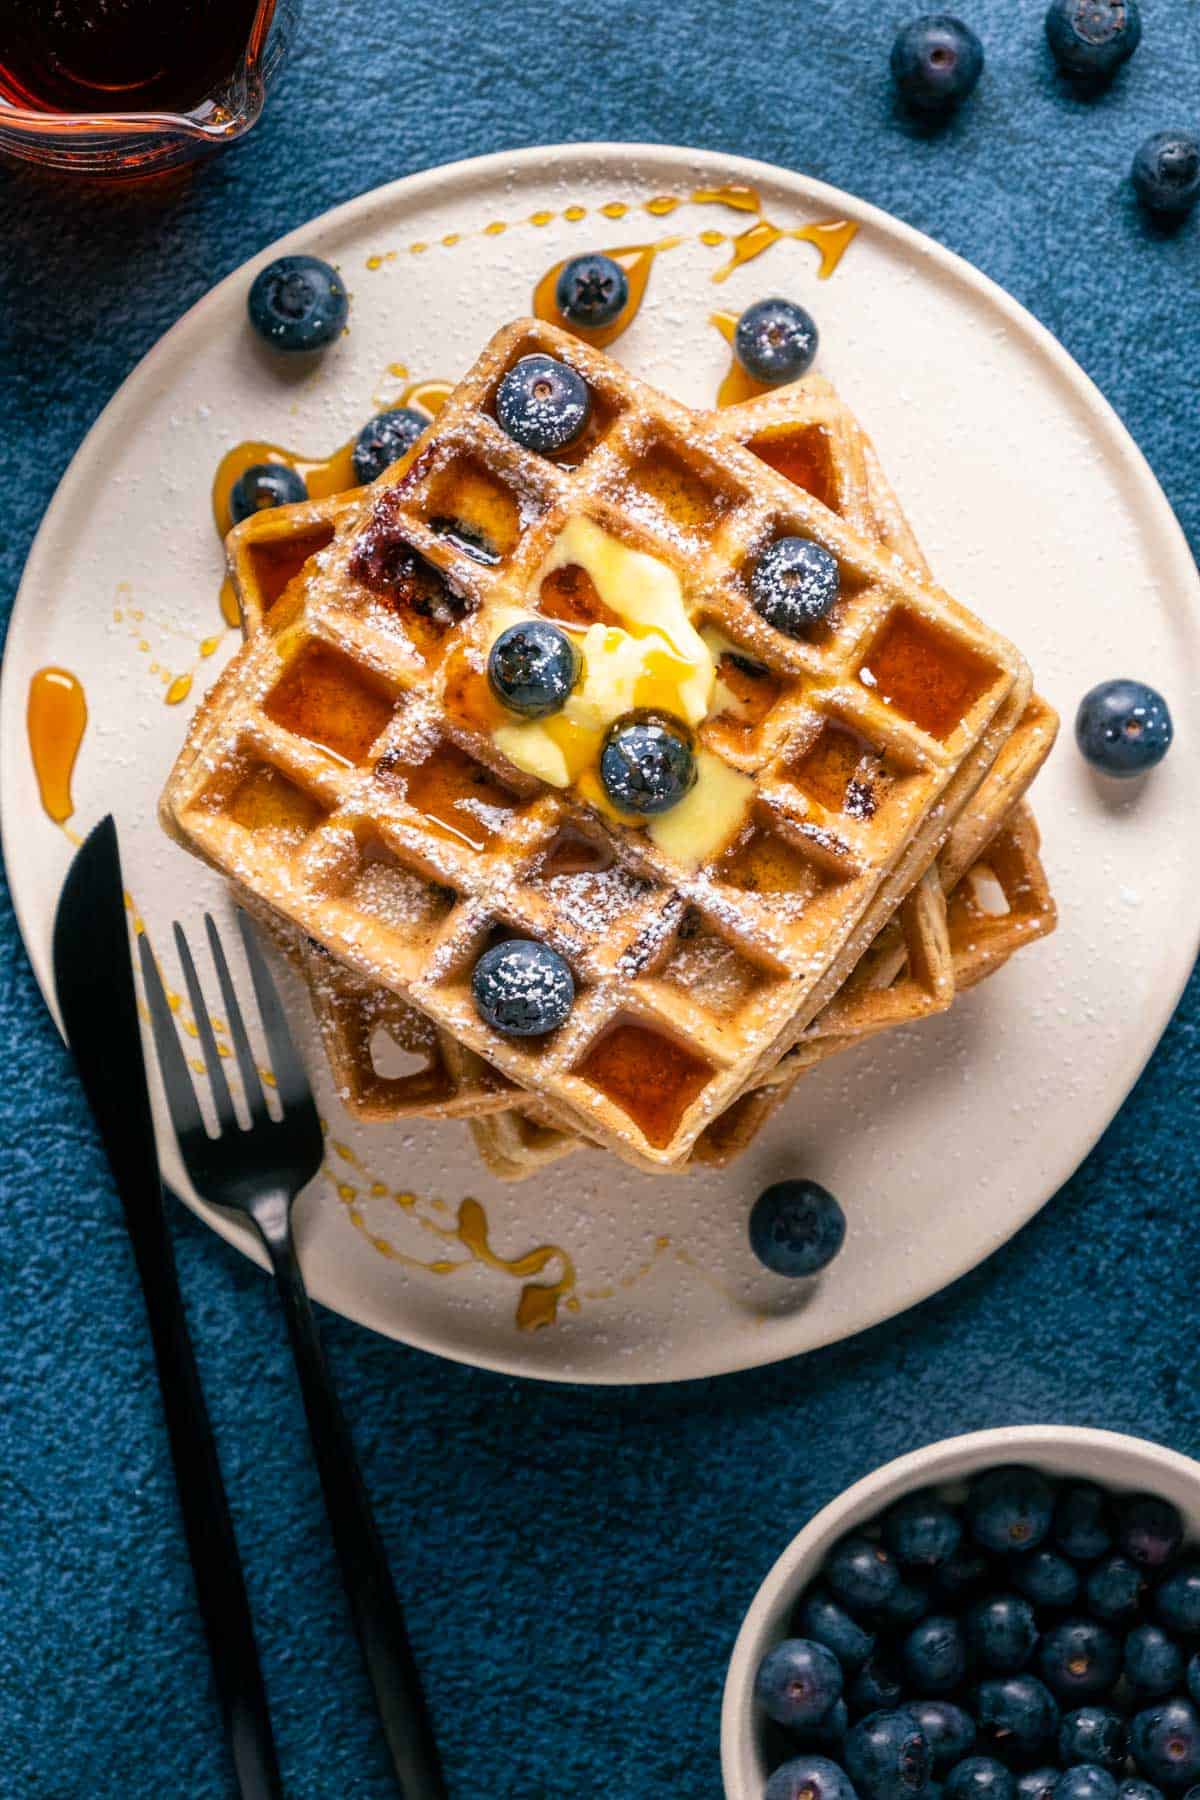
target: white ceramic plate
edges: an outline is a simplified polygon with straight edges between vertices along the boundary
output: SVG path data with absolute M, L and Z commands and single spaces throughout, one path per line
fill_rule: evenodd
M 219 882 L 161 836 L 154 806 L 194 702 L 234 645 L 232 633 L 207 660 L 197 647 L 216 630 L 221 554 L 209 512 L 209 480 L 225 448 L 255 436 L 321 454 L 347 438 L 402 378 L 458 376 L 496 326 L 529 309 L 533 281 L 567 252 L 680 238 L 655 261 L 644 309 L 613 350 L 638 373 L 692 402 L 712 402 L 729 356 L 708 315 L 778 291 L 801 299 L 820 321 L 822 369 L 863 416 L 941 579 L 1029 653 L 1041 689 L 1069 720 L 1080 695 L 1101 677 L 1130 673 L 1163 687 L 1174 707 L 1179 744 L 1150 780 L 1117 790 L 1090 777 L 1066 735 L 1035 791 L 1062 926 L 945 1016 L 835 1060 L 809 1079 L 734 1168 L 682 1178 L 644 1177 L 595 1152 L 569 1158 L 522 1186 L 486 1176 L 461 1125 L 355 1126 L 341 1113 L 314 1044 L 309 1059 L 330 1129 L 329 1169 L 298 1205 L 304 1261 L 317 1298 L 375 1329 L 456 1358 L 544 1377 L 605 1382 L 689 1378 L 765 1362 L 837 1340 L 906 1308 L 975 1265 L 1032 1215 L 1088 1151 L 1128 1091 L 1169 1016 L 1195 952 L 1200 901 L 1190 759 L 1200 702 L 1197 578 L 1181 534 L 1145 463 L 1102 397 L 1033 319 L 970 267 L 873 208 L 794 173 L 680 149 L 583 145 L 496 156 L 410 178 L 348 204 L 264 252 L 311 250 L 341 265 L 353 298 L 350 332 L 314 371 L 295 372 L 259 351 L 244 321 L 252 263 L 208 295 L 156 346 L 101 416 L 62 482 L 30 557 L 11 626 L 3 682 L 2 793 L 6 862 L 23 934 L 44 992 L 49 989 L 52 912 L 71 846 L 40 808 L 24 726 L 29 679 L 43 665 L 64 665 L 83 681 L 91 714 L 75 774 L 75 829 L 116 812 L 129 888 L 167 963 L 170 920 L 229 910 Z M 748 1205 L 765 1182 L 791 1173 L 815 1176 L 841 1197 L 850 1220 L 846 1249 L 820 1282 L 790 1284 L 757 1267 L 745 1242 Z M 754 185 L 774 226 L 849 217 L 861 227 L 832 278 L 820 282 L 813 244 L 782 236 L 720 284 L 731 237 L 758 223 L 751 215 L 689 196 L 729 181 Z M 484 1203 L 493 1251 L 509 1260 L 546 1243 L 561 1249 L 537 1280 L 564 1279 L 556 1324 L 533 1333 L 516 1327 L 523 1276 L 491 1265 L 446 1232 L 468 1194 Z M 170 1128 L 162 1121 L 163 1172 L 187 1195 Z M 164 705 L 169 678 L 195 668 L 188 701 Z M 215 1229 L 249 1251 L 246 1232 L 199 1206 Z M 411 1264 L 461 1262 L 450 1277 Z M 294 1018 L 307 1024 L 307 1004 L 293 986 Z

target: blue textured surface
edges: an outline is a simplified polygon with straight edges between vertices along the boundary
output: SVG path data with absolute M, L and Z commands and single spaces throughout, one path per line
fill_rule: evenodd
M 1147 1075 L 1083 1171 L 1014 1243 L 939 1298 L 851 1343 L 769 1371 L 671 1390 L 556 1392 L 447 1365 L 326 1318 L 326 1336 L 410 1616 L 456 1795 L 694 1800 L 719 1794 L 716 1724 L 724 1663 L 740 1617 L 768 1563 L 813 1509 L 878 1462 L 945 1433 L 1022 1419 L 1104 1424 L 1200 1451 L 1200 1401 L 1194 1380 L 1196 1108 L 1188 1073 L 1200 1012 L 1195 983 Z M 577 0 L 567 17 L 526 0 L 447 7 L 432 0 L 311 2 L 305 45 L 255 136 L 169 200 L 101 201 L 0 173 L 0 601 L 10 604 L 34 529 L 70 456 L 113 389 L 179 313 L 263 243 L 333 203 L 406 171 L 491 149 L 565 138 L 663 139 L 778 160 L 861 193 L 954 247 L 1011 290 L 1055 332 L 1112 399 L 1145 449 L 1192 538 L 1200 531 L 1200 465 L 1195 456 L 1195 294 L 1200 225 L 1160 238 L 1138 218 L 1125 179 L 1133 149 L 1147 131 L 1193 119 L 1200 72 L 1194 8 L 1180 0 L 1149 6 L 1144 46 L 1110 94 L 1087 106 L 1060 91 L 1041 42 L 1041 0 L 963 0 L 989 54 L 981 88 L 961 119 L 938 136 L 916 132 L 894 116 L 885 73 L 891 34 L 906 15 L 854 0 L 784 6 Z M 0 995 L 5 1066 L 0 1349 L 0 1795 L 5 1800 L 204 1800 L 230 1794 L 129 1253 L 83 1108 L 4 906 Z M 385 1797 L 392 1792 L 338 1589 L 281 1326 L 261 1276 L 189 1217 L 176 1217 L 180 1262 L 247 1566 L 290 1796 L 327 1800 Z

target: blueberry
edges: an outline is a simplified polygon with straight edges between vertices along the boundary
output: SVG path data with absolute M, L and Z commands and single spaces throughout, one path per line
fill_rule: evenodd
M 965 23 L 950 14 L 937 14 L 920 17 L 899 31 L 891 51 L 890 68 L 900 96 L 908 106 L 919 112 L 939 113 L 948 112 L 972 92 L 983 70 L 984 54 L 979 38 Z
M 975 1602 L 967 1614 L 967 1638 L 982 1667 L 999 1672 L 1016 1672 L 1028 1662 L 1038 1640 L 1038 1630 L 1033 1608 L 1025 1598 L 1007 1593 Z
M 1179 1697 L 1156 1703 L 1135 1715 L 1130 1725 L 1130 1747 L 1141 1774 L 1167 1789 L 1184 1789 L 1200 1777 L 1200 1718 L 1190 1701 Z
M 589 391 L 582 377 L 565 363 L 542 353 L 523 356 L 500 382 L 495 399 L 496 416 L 503 430 L 522 447 L 548 455 L 566 447 L 580 435 L 588 421 L 591 405 Z
M 1059 1552 L 1046 1548 L 1040 1548 L 1025 1555 L 1013 1558 L 1010 1576 L 1013 1587 L 1037 1607 L 1052 1609 L 1066 1609 L 1074 1603 L 1079 1593 L 1080 1577 L 1072 1563 Z
M 762 1659 L 755 1678 L 754 1690 L 756 1698 L 771 1718 L 788 1727 L 802 1726 L 815 1723 L 828 1713 L 841 1696 L 843 1679 L 841 1667 L 834 1655 L 824 1645 L 806 1639 L 787 1639 L 773 1647 Z
M 885 1606 L 899 1582 L 899 1570 L 890 1553 L 883 1544 L 855 1532 L 840 1541 L 827 1558 L 824 1573 L 835 1598 L 855 1616 L 865 1615 L 869 1618 Z
M 948 1602 L 957 1602 L 976 1592 L 987 1583 L 992 1574 L 992 1567 L 988 1558 L 974 1546 L 969 1544 L 962 1547 L 933 1570 L 933 1583 L 938 1593 Z
M 854 1789 L 845 1773 L 837 1763 L 819 1755 L 804 1755 L 788 1761 L 772 1774 L 764 1792 L 764 1800 L 857 1800 Z
M 889 1625 L 900 1627 L 911 1626 L 924 1617 L 930 1610 L 931 1600 L 928 1590 L 919 1584 L 902 1578 L 895 1591 L 883 1610 L 883 1615 Z
M 1189 1659 L 1186 1672 L 1186 1684 L 1188 1692 L 1195 1704 L 1200 1708 L 1200 1652 L 1195 1652 Z
M 908 1567 L 926 1570 L 945 1564 L 958 1548 L 962 1535 L 962 1524 L 956 1512 L 929 1490 L 908 1495 L 895 1504 L 884 1517 L 882 1527 L 884 1539 L 899 1561 Z
M 791 1728 L 791 1738 L 805 1749 L 839 1754 L 849 1725 L 849 1713 L 845 1699 L 839 1699 L 822 1718 L 814 1723 Z
M 1127 1777 L 1118 1784 L 1118 1800 L 1165 1800 L 1162 1791 L 1154 1785 L 1139 1778 Z M 1185 1800 L 1190 1800 L 1190 1793 L 1196 1790 L 1189 1790 L 1189 1796 L 1185 1796 Z
M 1109 80 L 1123 62 L 1133 55 L 1141 36 L 1141 25 L 1138 0 L 1052 0 L 1045 17 L 1045 31 L 1052 55 L 1062 73 L 1082 83 L 1099 84 Z
M 942 1775 L 957 1762 L 970 1755 L 975 1743 L 976 1729 L 974 1719 L 961 1707 L 945 1699 L 930 1698 L 910 1702 L 906 1708 L 916 1719 L 929 1745 L 933 1774 Z
M 352 459 L 356 480 L 364 485 L 374 480 L 409 450 L 430 424 L 429 417 L 413 408 L 401 407 L 383 411 L 373 416 L 360 430 L 352 451 Z
M 308 499 L 306 482 L 297 471 L 283 464 L 265 463 L 252 465 L 243 471 L 230 490 L 228 503 L 231 520 L 235 525 L 255 513 Z
M 1156 1615 L 1167 1630 L 1187 1636 L 1200 1635 L 1200 1563 L 1190 1562 L 1175 1569 L 1164 1578 L 1157 1590 L 1154 1601 Z
M 750 575 L 751 598 L 757 611 L 773 628 L 796 638 L 826 616 L 839 597 L 840 573 L 836 557 L 813 540 L 790 535 L 771 543 L 758 559 Z
M 1136 1495 L 1123 1498 L 1117 1506 L 1118 1546 L 1130 1560 L 1142 1568 L 1155 1570 L 1164 1568 L 1175 1559 L 1182 1544 L 1184 1533 L 1183 1521 L 1178 1509 L 1169 1502 L 1154 1495 Z
M 845 1670 L 852 1672 L 862 1667 L 874 1650 L 876 1641 L 874 1635 L 866 1630 L 826 1593 L 820 1589 L 812 1589 L 804 1597 L 797 1614 L 797 1625 L 804 1636 L 823 1644 L 834 1653 Z
M 1044 1636 L 1038 1652 L 1038 1670 L 1049 1687 L 1060 1699 L 1077 1703 L 1100 1697 L 1112 1688 L 1120 1671 L 1121 1647 L 1117 1637 L 1104 1624 L 1088 1619 L 1073 1618 L 1055 1626 Z
M 1056 1767 L 1042 1766 L 1019 1775 L 1016 1784 L 1017 1800 L 1053 1800 L 1060 1772 Z
M 869 1658 L 852 1682 L 848 1694 L 848 1701 L 855 1715 L 860 1717 L 879 1710 L 895 1709 L 903 1698 L 904 1684 L 901 1670 L 886 1653 L 876 1653 Z
M 1113 1546 L 1113 1532 L 1110 1502 L 1106 1493 L 1093 1483 L 1080 1481 L 1067 1484 L 1062 1489 L 1055 1509 L 1053 1535 L 1060 1548 L 1070 1557 L 1078 1561 L 1093 1561 Z
M 1054 1800 L 1115 1800 L 1117 1785 L 1113 1775 L 1096 1765 L 1075 1765 L 1064 1771 L 1059 1777 L 1054 1790 Z
M 1148 1584 L 1142 1571 L 1125 1556 L 1114 1553 L 1105 1557 L 1089 1571 L 1086 1582 L 1087 1606 L 1093 1616 L 1110 1624 L 1129 1625 L 1137 1618 Z
M 846 1227 L 845 1215 L 836 1199 L 821 1185 L 805 1178 L 774 1183 L 762 1192 L 752 1208 L 749 1224 L 750 1243 L 755 1255 L 770 1271 L 790 1277 L 811 1276 L 827 1266 L 842 1248 Z
M 984 1756 L 972 1756 L 957 1764 L 946 1777 L 944 1790 L 948 1800 L 1015 1800 L 1015 1784 L 1012 1774 L 1004 1765 L 993 1758 Z
M 655 816 L 670 810 L 688 794 L 696 779 L 695 756 L 685 727 L 670 720 L 649 717 L 619 720 L 611 727 L 600 754 L 600 777 L 608 799 L 619 809 L 645 816 Z
M 1142 1697 L 1161 1698 L 1179 1691 L 1183 1685 L 1184 1667 L 1184 1654 L 1164 1630 L 1154 1625 L 1142 1625 L 1131 1631 L 1125 1640 L 1124 1655 L 1124 1673 L 1130 1684 Z
M 865 1800 L 912 1800 L 924 1788 L 930 1769 L 929 1746 L 914 1716 L 905 1709 L 876 1711 L 852 1727 L 845 1740 L 844 1753 L 845 1766 L 856 1791 Z
M 510 710 L 531 718 L 544 717 L 562 709 L 577 679 L 581 660 L 567 635 L 549 620 L 532 619 L 516 623 L 501 632 L 492 644 L 488 659 L 488 680 L 493 693 Z
M 1023 1673 L 986 1679 L 978 1684 L 973 1697 L 980 1742 L 998 1754 L 1032 1757 L 1044 1752 L 1052 1741 L 1058 1726 L 1059 1710 L 1053 1695 L 1042 1682 L 1030 1674 Z
M 474 967 L 472 986 L 476 1007 L 483 1021 L 505 1036 L 523 1037 L 544 1035 L 562 1025 L 571 1012 L 576 990 L 569 965 L 551 947 L 533 940 L 515 938 L 500 942 L 484 952 Z
M 1075 730 L 1077 745 L 1086 759 L 1105 774 L 1121 778 L 1134 776 L 1156 765 L 1166 754 L 1173 738 L 1173 726 L 1167 704 L 1156 690 L 1140 682 L 1123 678 L 1101 683 L 1085 695 L 1077 712 Z
M 248 307 L 251 325 L 272 348 L 287 352 L 304 352 L 322 349 L 342 334 L 348 314 L 348 299 L 340 275 L 328 263 L 309 255 L 288 255 L 274 261 L 259 273 L 249 290 Z
M 613 258 L 601 253 L 590 253 L 573 258 L 563 266 L 555 288 L 555 300 L 558 311 L 570 324 L 595 329 L 611 323 L 628 303 L 629 289 L 626 272 Z
M 1016 1550 L 1024 1552 L 1037 1546 L 1049 1531 L 1055 1497 L 1050 1484 L 1036 1469 L 1014 1465 L 994 1468 L 979 1477 L 972 1485 L 967 1504 L 968 1518 L 973 1535 L 985 1548 L 996 1552 Z
M 1097 1764 L 1115 1774 L 1122 1770 L 1127 1753 L 1127 1729 L 1123 1715 L 1108 1707 L 1090 1705 L 1070 1711 L 1061 1720 L 1057 1742 L 1060 1761 L 1066 1765 Z
M 904 1666 L 911 1684 L 922 1693 L 936 1695 L 951 1692 L 962 1681 L 967 1665 L 966 1644 L 962 1630 L 957 1620 L 947 1615 L 933 1615 L 921 1621 L 905 1638 L 902 1648 Z
M 775 386 L 796 380 L 807 372 L 816 355 L 819 337 L 817 326 L 809 313 L 800 305 L 781 298 L 770 298 L 751 305 L 739 316 L 734 337 L 734 350 L 737 360 L 751 377 L 767 386 Z
M 1147 210 L 1164 221 L 1181 219 L 1190 213 L 1200 195 L 1200 143 L 1193 134 L 1183 129 L 1159 131 L 1146 138 L 1137 149 L 1132 163 L 1131 178 L 1138 198 Z

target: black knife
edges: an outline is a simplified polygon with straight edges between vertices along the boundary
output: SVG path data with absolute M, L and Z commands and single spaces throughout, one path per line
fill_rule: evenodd
M 144 1294 L 189 1552 L 227 1736 L 242 1800 L 281 1800 L 282 1788 L 246 1591 L 215 1444 L 186 1323 L 167 1223 L 142 1049 L 116 829 L 110 815 L 93 830 L 73 860 L 58 902 L 53 938 L 55 982 L 62 1019 L 115 1181 Z

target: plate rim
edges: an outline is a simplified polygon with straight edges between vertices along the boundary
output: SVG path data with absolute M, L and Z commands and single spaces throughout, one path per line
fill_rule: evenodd
M 340 230 L 367 215 L 399 205 L 435 204 L 439 189 L 491 185 L 498 176 L 521 180 L 531 168 L 578 169 L 594 176 L 601 163 L 657 162 L 677 169 L 716 169 L 752 184 L 782 186 L 802 201 L 835 209 L 884 234 L 909 253 L 970 288 L 1027 339 L 1128 463 L 1140 496 L 1135 516 L 1154 531 L 1171 569 L 1172 593 L 1185 605 L 1200 642 L 1200 575 L 1183 530 L 1147 458 L 1110 401 L 1048 328 L 1006 290 L 963 257 L 885 209 L 801 171 L 716 150 L 662 143 L 583 141 L 495 151 L 422 169 L 365 191 L 308 219 L 237 266 L 189 307 L 141 357 L 92 422 L 73 454 L 34 533 L 9 614 L 0 669 L 0 854 L 18 931 L 40 992 L 61 1034 L 48 940 L 43 948 L 13 873 L 19 862 L 12 772 L 23 742 L 23 710 L 14 659 L 8 654 L 23 605 L 29 609 L 59 512 L 68 508 L 83 483 L 93 441 L 111 432 L 181 339 L 220 313 L 231 290 L 243 291 L 247 276 L 279 255 L 311 247 L 314 233 Z M 319 1303 L 379 1335 L 455 1362 L 525 1379 L 584 1386 L 642 1386 L 712 1378 L 762 1367 L 844 1341 L 909 1311 L 978 1267 L 1029 1223 L 1083 1164 L 1130 1095 L 1175 1013 L 1200 946 L 1200 887 L 1189 928 L 1180 934 L 1179 966 L 1159 1002 L 1138 1030 L 1136 1052 L 1118 1078 L 1120 1097 L 1081 1148 L 1055 1158 L 1050 1175 L 1038 1181 L 1036 1201 L 1024 1200 L 1006 1215 L 1001 1229 L 895 1306 L 885 1300 L 850 1327 L 795 1350 L 761 1346 L 757 1333 L 745 1332 L 736 1356 L 719 1358 L 702 1368 L 632 1379 L 629 1369 L 540 1367 L 498 1350 L 484 1353 L 434 1340 L 427 1332 L 378 1316 L 370 1303 L 350 1309 L 327 1298 L 320 1272 L 314 1269 L 310 1292 Z M 209 1205 L 178 1194 L 191 1213 L 265 1270 L 266 1258 L 247 1227 Z

